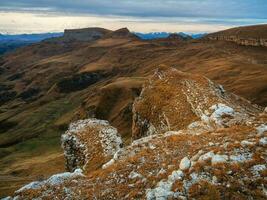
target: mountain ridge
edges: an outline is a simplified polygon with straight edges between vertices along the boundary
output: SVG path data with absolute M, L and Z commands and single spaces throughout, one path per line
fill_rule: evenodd
M 107 121 L 92 119 L 81 120 L 71 124 L 68 130 L 62 137 L 63 148 L 65 152 L 66 164 L 70 172 L 53 175 L 46 180 L 33 182 L 19 189 L 8 199 L 57 198 L 90 199 L 94 198 L 101 199 L 169 199 L 211 198 L 216 199 L 248 198 L 266 199 L 264 174 L 267 170 L 264 154 L 267 143 L 267 126 L 265 125 L 267 114 L 262 108 L 252 105 L 246 100 L 226 91 L 220 86 L 201 76 L 185 73 L 166 66 L 160 66 L 143 88 L 141 94 L 135 101 L 133 108 L 133 139 L 131 144 L 123 147 L 122 141 L 116 128 L 111 127 Z M 185 116 L 191 120 L 183 127 L 175 127 L 185 120 L 182 112 L 175 115 L 176 108 L 183 108 L 187 111 L 191 110 L 198 117 Z M 143 115 L 144 108 L 154 115 Z M 145 99 L 151 103 L 151 108 L 147 107 L 147 102 L 139 102 Z M 136 138 L 136 126 L 141 132 Z M 166 94 L 174 98 L 175 102 L 167 98 Z M 180 98 L 183 94 L 187 98 Z M 173 91 L 174 87 L 179 89 Z M 155 117 L 159 119 L 155 121 Z
M 64 159 L 63 152 L 60 146 L 60 137 L 68 128 L 69 124 L 81 120 L 95 118 L 109 122 L 110 126 L 115 127 L 120 135 L 125 146 L 129 146 L 132 142 L 132 124 L 138 122 L 138 117 L 132 116 L 133 105 L 143 120 L 147 115 L 138 110 L 134 103 L 135 99 L 139 97 L 144 85 L 148 84 L 156 68 L 161 65 L 170 66 L 176 70 L 180 71 L 204 76 L 217 84 L 223 85 L 224 89 L 218 87 L 216 91 L 221 93 L 225 90 L 247 99 L 253 104 L 259 104 L 262 108 L 266 106 L 267 93 L 266 86 L 267 79 L 266 56 L 267 49 L 263 47 L 240 45 L 232 42 L 202 39 L 196 39 L 183 41 L 175 38 L 169 38 L 153 40 L 142 40 L 131 36 L 124 28 L 123 34 L 108 35 L 88 41 L 70 40 L 43 41 L 17 50 L 1 57 L 0 66 L 0 147 L 0 167 L 1 171 L 0 178 L 5 181 L 0 183 L 0 196 L 11 195 L 23 185 L 36 180 L 49 178 L 53 174 L 64 172 Z M 169 111 L 163 111 L 169 120 L 170 125 L 164 120 L 164 116 L 160 109 L 166 108 L 174 111 L 169 107 L 165 107 L 166 101 L 161 101 L 159 109 L 153 110 L 153 118 L 147 120 L 158 130 L 161 125 L 153 125 L 158 121 L 162 121 L 163 130 L 176 124 L 176 120 L 169 116 Z M 231 120 L 232 114 L 231 109 L 221 105 L 214 107 L 210 104 L 211 110 L 207 115 L 209 118 L 213 109 L 226 110 L 228 114 L 225 120 Z M 240 127 L 233 130 L 245 139 L 249 130 Z M 188 102 L 185 97 L 181 96 L 182 101 L 177 102 L 174 97 L 171 102 L 178 103 Z M 164 97 L 164 88 L 159 88 L 157 94 Z M 185 82 L 191 88 L 192 92 L 196 88 L 194 84 Z M 186 93 L 194 106 L 193 98 L 191 93 Z M 146 126 L 134 126 L 139 130 L 146 130 Z M 140 100 L 140 107 L 149 108 L 142 111 L 148 112 L 150 106 L 144 107 Z M 184 123 L 183 126 L 176 126 L 175 131 L 188 125 Z M 211 118 L 217 120 L 217 112 Z M 223 137 L 224 132 L 215 132 Z M 175 141 L 184 140 L 175 136 Z M 197 97 L 200 101 L 203 96 L 193 95 Z M 184 122 L 192 120 L 185 117 Z M 177 76 L 179 80 L 185 76 Z M 183 104 L 186 109 L 189 104 Z M 201 137 L 193 138 L 195 140 L 203 138 Z M 153 99 L 158 97 L 149 95 Z M 143 135 L 136 131 L 136 135 Z M 175 88 L 174 94 L 178 93 Z M 189 112 L 188 108 L 184 113 Z M 259 125 L 264 124 L 263 120 Z M 159 69 L 159 74 L 163 74 Z M 161 144 L 161 139 L 157 140 Z M 234 137 L 230 135 L 226 137 Z M 174 148 L 182 148 L 178 146 Z

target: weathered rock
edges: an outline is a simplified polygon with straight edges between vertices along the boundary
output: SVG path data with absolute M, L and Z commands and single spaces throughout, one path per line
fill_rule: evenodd
M 262 112 L 259 108 L 250 104 L 248 101 L 226 92 L 221 85 L 218 85 L 205 78 L 200 76 L 187 74 L 166 66 L 159 66 L 159 68 L 148 82 L 144 86 L 140 96 L 135 101 L 133 105 L 133 115 L 132 136 L 134 140 L 146 136 L 156 134 L 162 134 L 169 131 L 175 131 L 183 129 L 187 129 L 189 133 L 196 134 L 217 128 L 228 127 L 235 124 L 246 124 L 251 112 Z
M 262 146 L 267 146 L 267 137 L 264 137 L 259 140 L 259 144 Z
M 84 120 L 81 120 L 71 124 L 68 130 L 62 137 L 62 147 L 63 147 L 66 160 L 66 167 L 68 171 L 73 171 L 78 168 L 89 169 L 95 169 L 99 167 L 108 161 L 122 146 L 122 141 L 115 128 L 109 125 L 108 121 L 93 119 L 88 119 Z
M 180 169 L 184 171 L 185 170 L 189 169 L 191 165 L 191 162 L 188 157 L 184 157 L 181 161 L 179 167 Z
M 211 40 L 227 41 L 236 43 L 240 45 L 249 46 L 256 46 L 267 47 L 267 34 L 266 36 L 267 26 L 265 25 L 257 25 L 253 26 L 247 26 L 234 28 L 222 31 L 215 33 L 209 34 L 204 38 Z
M 267 125 L 266 124 L 262 124 L 256 128 L 258 136 L 259 135 L 263 135 L 267 130 Z
M 212 155 L 212 160 L 211 161 L 212 165 L 218 164 L 219 163 L 223 163 L 227 162 L 228 158 L 228 156 L 226 155 L 214 155 L 213 157 Z
M 203 154 L 205 155 L 200 156 L 198 160 L 201 161 L 206 161 L 212 159 L 212 158 L 215 154 L 213 152 L 209 152 L 207 153 Z

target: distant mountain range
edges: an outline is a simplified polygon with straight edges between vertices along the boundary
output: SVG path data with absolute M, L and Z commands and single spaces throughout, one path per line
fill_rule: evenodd
M 39 34 L 20 34 L 16 35 L 0 34 L 0 41 L 15 41 L 32 42 L 38 42 L 45 39 L 53 37 L 58 37 L 63 35 L 63 33 L 41 33 Z
M 63 35 L 63 33 L 44 33 L 40 34 L 22 34 L 14 35 L 0 34 L 0 55 L 11 51 L 16 49 L 20 47 L 26 46 L 34 43 L 39 42 L 45 39 L 54 37 L 58 37 Z
M 62 31 L 59 33 L 51 33 L 31 34 L 22 34 L 12 35 L 4 34 L 0 34 L 0 55 L 9 52 L 18 48 L 42 41 L 42 40 L 50 38 L 59 37 L 63 35 Z M 145 33 L 135 32 L 133 33 L 142 39 L 147 40 L 161 38 L 166 38 L 172 33 L 164 32 L 157 32 Z M 182 32 L 178 33 L 178 34 L 186 38 L 186 37 L 190 36 L 195 39 L 200 38 L 206 35 L 207 34 L 186 34 Z
M 135 32 L 136 35 L 141 38 L 146 40 L 153 39 L 162 38 L 166 38 L 171 34 L 173 33 L 165 32 L 157 32 L 143 33 Z M 196 34 L 187 34 L 182 32 L 178 32 L 180 33 L 176 33 L 178 34 L 185 38 L 189 36 L 193 38 L 193 39 L 197 39 L 202 37 L 208 34 L 204 33 Z

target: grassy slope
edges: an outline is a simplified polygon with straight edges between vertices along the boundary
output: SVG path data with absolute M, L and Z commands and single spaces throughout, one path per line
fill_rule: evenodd
M 109 105 L 111 110 L 106 112 L 103 117 L 108 119 L 122 130 L 130 130 L 129 124 L 124 115 L 128 103 L 132 101 L 132 94 L 129 90 L 131 84 L 124 82 L 114 85 L 118 77 L 143 77 L 149 74 L 160 64 L 165 64 L 186 71 L 203 74 L 225 86 L 229 90 L 242 95 L 262 105 L 266 105 L 267 99 L 266 80 L 267 68 L 266 57 L 267 49 L 252 47 L 243 47 L 228 43 L 218 42 L 197 41 L 171 45 L 155 41 L 147 42 L 139 41 L 129 42 L 125 40 L 105 39 L 94 43 L 81 46 L 77 44 L 69 47 L 77 50 L 69 53 L 64 52 L 58 56 L 49 57 L 60 52 L 62 47 L 55 47 L 55 44 L 43 44 L 28 48 L 13 54 L 8 57 L 11 66 L 9 75 L 17 72 L 17 65 L 23 71 L 27 72 L 25 77 L 33 81 L 31 85 L 41 86 L 46 90 L 51 90 L 46 97 L 31 103 L 26 103 L 16 100 L 0 107 L 0 120 L 7 119 L 19 123 L 14 128 L 0 134 L 0 143 L 13 142 L 19 138 L 20 143 L 0 149 L 0 196 L 5 196 L 30 180 L 35 180 L 64 170 L 62 151 L 60 147 L 60 136 L 83 100 L 87 106 L 98 105 L 100 116 L 104 109 L 102 103 Z M 75 70 L 82 72 L 87 72 L 99 70 L 104 70 L 110 73 L 107 82 L 95 85 L 79 92 L 56 95 L 53 93 L 54 89 L 47 88 L 47 84 L 52 85 L 51 80 L 63 78 L 66 72 L 79 73 Z M 23 90 L 23 81 L 18 80 L 10 83 L 16 83 L 16 89 Z M 78 111 L 86 113 L 82 117 L 88 116 L 89 107 L 85 108 Z M 105 94 L 114 98 L 114 106 L 105 97 Z M 6 77 L 0 76 L 1 84 Z M 120 91 L 123 95 L 116 95 L 116 91 Z M 104 89 L 105 93 L 101 93 L 101 89 L 106 85 Z M 139 78 L 133 85 L 138 84 Z M 120 113 L 116 111 L 121 107 Z M 122 124 L 121 119 L 126 119 Z M 95 99 L 96 95 L 101 98 Z
M 1 141 L 9 140 L 13 140 L 13 138 L 21 138 L 21 136 L 29 138 L 30 139 L 25 139 L 14 145 L 4 148 L 0 148 L 1 159 L 0 160 L 0 177 L 2 180 L 0 186 L 0 196 L 5 196 L 30 180 L 40 179 L 38 177 L 46 177 L 50 175 L 64 170 L 64 160 L 61 148 L 60 147 L 60 136 L 66 126 L 71 121 L 69 115 L 73 115 L 74 110 L 80 103 L 81 99 L 77 98 L 63 98 L 53 101 L 51 101 L 41 106 L 35 105 L 30 105 L 25 109 L 8 119 L 14 121 L 19 121 L 19 125 L 5 133 L 0 135 Z M 9 113 L 5 113 L 1 115 L 2 118 Z M 63 115 L 67 112 L 67 116 Z

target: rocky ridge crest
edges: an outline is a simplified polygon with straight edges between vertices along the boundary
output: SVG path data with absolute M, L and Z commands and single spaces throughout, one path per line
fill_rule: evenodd
M 201 198 L 222 199 L 265 199 L 267 195 L 266 180 L 267 169 L 266 165 L 267 157 L 266 153 L 267 137 L 267 113 L 260 107 L 251 104 L 246 100 L 235 95 L 227 92 L 220 86 L 201 76 L 184 73 L 162 65 L 144 86 L 140 96 L 135 101 L 133 111 L 133 142 L 128 146 L 122 147 L 120 138 L 115 128 L 111 127 L 106 121 L 91 119 L 71 124 L 69 129 L 63 137 L 63 146 L 67 163 L 71 164 L 68 169 L 74 173 L 65 173 L 55 176 L 59 179 L 51 184 L 50 179 L 25 186 L 14 193 L 14 199 L 27 199 L 40 198 L 44 199 L 54 197 L 61 199 L 160 199 L 197 199 Z M 92 155 L 88 156 L 88 152 L 95 149 L 108 157 L 102 156 L 100 160 Z M 101 138 L 108 138 L 103 141 Z M 93 168 L 96 164 L 98 168 Z

